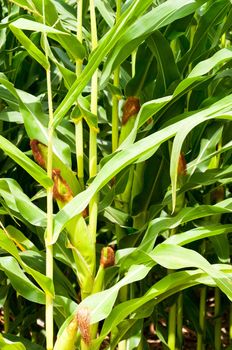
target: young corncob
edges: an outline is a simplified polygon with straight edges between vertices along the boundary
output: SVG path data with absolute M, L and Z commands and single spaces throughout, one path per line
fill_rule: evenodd
M 124 141 L 131 131 L 134 125 L 135 119 L 140 109 L 140 103 L 139 98 L 133 96 L 129 97 L 128 97 L 124 105 L 123 109 L 122 124 L 120 136 L 119 143 L 120 144 Z
M 78 323 L 78 319 L 76 314 L 71 321 L 69 323 L 64 329 L 63 331 L 58 337 L 55 344 L 54 349 L 55 350 L 74 350 L 76 349 L 75 345 L 77 337 Z

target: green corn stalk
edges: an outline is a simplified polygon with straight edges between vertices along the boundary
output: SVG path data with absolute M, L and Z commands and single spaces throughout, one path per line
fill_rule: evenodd
M 230 305 L 230 309 L 229 320 L 229 333 L 230 345 L 232 345 L 232 305 Z
M 182 334 L 183 320 L 183 294 L 181 291 L 178 296 L 177 303 L 177 333 L 178 345 L 178 349 L 182 349 L 183 338 Z
M 175 350 L 176 348 L 176 313 L 177 307 L 176 302 L 170 307 L 169 311 L 168 328 L 168 346 L 170 350 Z
M 49 187 L 47 190 L 47 226 L 45 235 L 46 257 L 46 276 L 50 278 L 53 282 L 53 247 L 52 243 L 53 235 L 53 187 Z M 52 124 L 53 124 L 53 105 L 52 92 L 51 77 L 50 66 L 49 64 L 46 70 L 47 91 L 48 99 L 49 118 L 48 127 L 48 136 L 47 161 L 47 173 L 48 177 L 52 179 L 53 159 L 53 153 L 52 149 L 53 143 L 53 132 L 54 132 Z M 53 336 L 54 332 L 53 315 L 53 297 L 48 293 L 46 293 L 45 317 L 46 337 L 46 342 L 47 350 L 53 350 Z M 43 23 L 46 24 L 45 1 L 43 0 L 42 4 L 43 10 Z M 45 54 L 48 62 L 48 51 L 46 46 L 45 50 Z M 44 33 L 45 41 L 46 39 L 46 33 Z
M 79 117 L 76 121 L 74 118 L 75 128 L 75 139 L 76 149 L 77 169 L 77 173 L 82 189 L 84 189 L 84 161 L 83 140 L 83 119 Z M 77 0 L 77 39 L 78 39 L 81 44 L 82 42 L 82 20 L 83 4 L 83 0 Z M 76 62 L 76 74 L 78 78 L 81 73 L 82 69 L 82 60 L 78 59 Z
M 8 293 L 7 293 L 5 301 L 3 306 L 4 318 L 4 333 L 8 333 L 10 325 L 10 311 L 9 298 Z M 0 221 L 0 226 L 5 232 L 5 228 L 1 220 Z M 4 280 L 4 285 L 7 286 L 7 279 Z
M 214 313 L 215 323 L 214 332 L 215 332 L 214 336 L 215 340 L 214 339 L 215 350 L 220 350 L 221 348 L 221 321 L 220 310 L 221 300 L 219 287 L 218 289 L 216 286 L 214 295 L 215 299 L 215 304 Z
M 215 319 L 214 330 L 214 342 L 215 350 L 220 350 L 221 348 L 221 318 L 220 314 L 221 304 L 221 294 L 220 289 L 216 287 L 215 289 L 215 293 L 214 297 L 215 299 L 214 314 Z M 218 203 L 224 199 L 224 188 L 221 186 L 214 191 L 213 194 L 216 200 L 216 203 Z M 213 158 L 210 163 L 209 167 L 214 168 L 218 168 L 220 163 L 220 155 L 214 157 Z M 221 222 L 221 216 L 220 214 L 213 216 L 213 222 L 216 224 L 220 222 Z M 221 147 L 221 140 L 218 145 L 218 149 L 222 148 Z
M 97 175 L 97 131 L 94 127 L 90 127 L 89 148 L 89 173 L 90 179 Z M 97 221 L 98 213 L 98 197 L 96 194 L 91 200 L 89 204 L 89 230 L 92 242 L 95 246 L 96 240 Z M 97 116 L 98 110 L 98 70 L 96 70 L 92 77 L 91 84 L 91 113 Z M 98 45 L 97 30 L 95 9 L 94 0 L 90 0 L 90 12 L 91 30 L 91 34 L 92 52 L 96 49 Z M 92 257 L 93 261 L 94 268 L 95 270 L 95 253 Z
M 204 344 L 205 328 L 205 315 L 206 311 L 205 309 L 206 301 L 206 297 L 207 289 L 204 285 L 200 290 L 200 299 L 199 318 L 199 324 L 200 330 L 201 331 L 197 332 L 197 350 L 204 350 L 205 346 Z
M 114 94 L 112 100 L 112 152 L 113 152 L 117 149 L 118 145 L 118 122 L 119 118 L 118 113 L 119 97 L 118 96 Z M 120 83 L 119 84 L 120 74 L 120 66 L 119 66 L 115 69 L 114 74 L 114 85 L 117 89 L 119 87 Z M 116 3 L 116 23 L 117 23 L 120 17 L 121 11 L 121 0 L 117 0 Z
M 7 295 L 6 299 L 3 306 L 4 316 L 4 333 L 8 333 L 10 324 L 10 309 L 9 300 L 9 296 Z M 7 284 L 7 279 L 5 283 Z
M 171 350 L 176 350 L 176 334 L 178 337 L 178 343 L 181 348 L 182 341 L 182 325 L 183 303 L 183 296 L 181 293 L 178 297 L 178 301 L 173 304 L 170 308 L 169 312 L 168 325 L 168 345 Z M 177 171 L 178 175 L 178 184 L 180 188 L 183 185 L 186 174 L 186 160 L 182 152 L 179 157 L 178 167 Z M 185 194 L 181 194 L 177 196 L 175 211 L 176 215 L 185 205 Z M 176 234 L 177 229 L 171 229 L 170 232 L 170 236 Z M 168 272 L 171 273 L 171 271 Z

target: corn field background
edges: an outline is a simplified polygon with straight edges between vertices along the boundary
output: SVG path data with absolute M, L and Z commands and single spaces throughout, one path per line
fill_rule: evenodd
M 188 349 L 207 350 L 232 349 L 232 273 L 231 258 L 232 236 L 232 53 L 232 1 L 226 0 L 0 0 L 0 329 L 0 350 L 111 350 Z

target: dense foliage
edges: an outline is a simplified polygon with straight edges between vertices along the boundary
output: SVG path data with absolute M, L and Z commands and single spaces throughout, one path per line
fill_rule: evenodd
M 232 118 L 232 2 L 227 0 L 0 0 L 0 218 L 0 257 L 1 349 L 32 350 L 118 349 L 123 350 L 144 349 L 162 344 L 164 349 L 188 349 L 184 333 L 193 334 L 194 349 L 219 349 L 232 346 L 232 268 L 230 263 L 232 223 L 231 219 L 232 203 L 232 142 L 231 138 Z

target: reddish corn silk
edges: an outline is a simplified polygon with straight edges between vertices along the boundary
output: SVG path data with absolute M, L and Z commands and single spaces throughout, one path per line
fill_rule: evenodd
M 225 190 L 223 186 L 220 186 L 216 188 L 212 191 L 211 196 L 211 202 L 214 203 L 218 203 L 224 200 L 225 198 Z
M 39 146 L 41 143 L 37 140 L 34 139 L 30 141 L 30 146 L 32 150 L 33 156 L 35 160 L 41 167 L 46 168 L 46 163 Z
M 186 168 L 186 161 L 183 153 L 181 153 L 179 157 L 178 168 L 178 175 L 184 175 L 184 177 L 187 173 Z
M 125 125 L 131 116 L 135 115 L 139 112 L 140 108 L 140 103 L 139 98 L 135 97 L 131 96 L 133 97 L 128 97 L 123 107 L 123 114 L 122 121 L 122 125 Z
M 62 177 L 60 174 L 60 169 L 53 169 L 52 173 L 52 177 L 54 182 L 53 191 L 53 195 L 55 199 L 65 203 L 69 202 L 73 197 L 73 194 L 71 189 L 68 184 Z
M 102 248 L 101 252 L 100 265 L 104 268 L 105 268 L 109 267 L 114 266 L 115 262 L 115 257 L 114 250 L 110 247 L 106 247 Z

